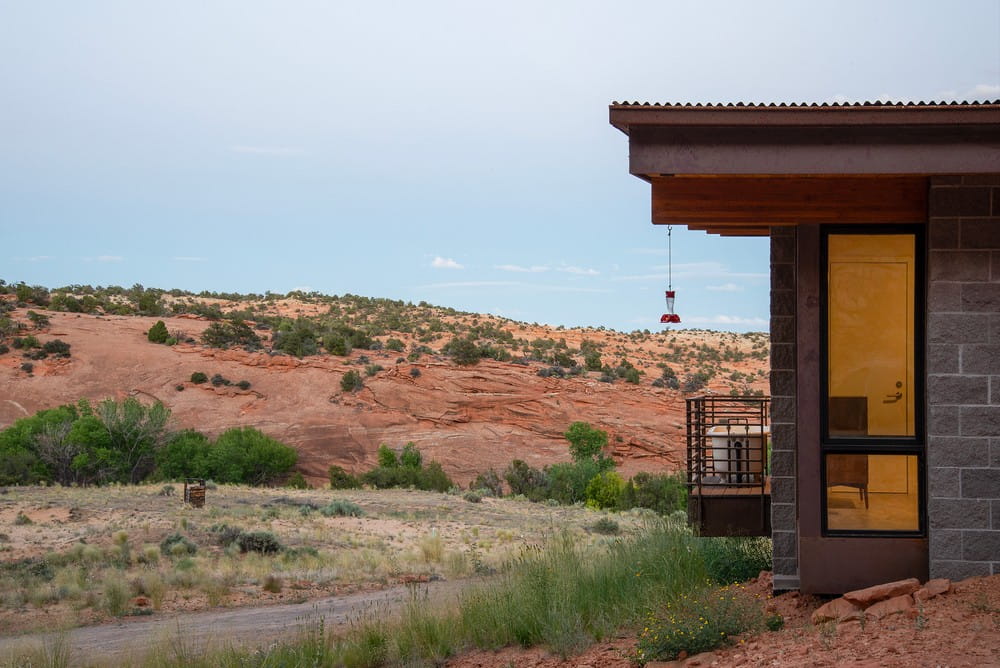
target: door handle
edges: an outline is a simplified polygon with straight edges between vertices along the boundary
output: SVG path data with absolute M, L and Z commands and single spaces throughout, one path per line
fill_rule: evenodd
M 886 395 L 887 398 L 883 400 L 883 404 L 889 404 L 898 402 L 903 396 L 901 391 L 891 395 Z

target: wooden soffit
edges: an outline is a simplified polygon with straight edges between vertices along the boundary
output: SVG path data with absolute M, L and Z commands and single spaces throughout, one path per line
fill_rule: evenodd
M 652 220 L 653 224 L 680 225 L 725 236 L 765 236 L 772 226 L 831 223 L 846 224 L 856 223 L 883 224 L 924 222 L 927 218 L 928 178 L 920 176 L 843 176 L 768 176 L 658 176 L 650 179 L 652 186 Z

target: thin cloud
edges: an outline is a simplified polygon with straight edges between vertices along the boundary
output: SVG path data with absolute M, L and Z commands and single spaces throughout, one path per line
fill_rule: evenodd
M 111 263 L 120 262 L 124 260 L 123 256 L 107 255 L 101 255 L 94 257 L 85 257 L 83 261 L 92 262 Z
M 502 271 L 518 273 L 542 273 L 548 271 L 550 267 L 539 265 L 534 265 L 529 267 L 511 264 L 504 264 L 500 265 L 495 265 L 494 268 Z
M 557 269 L 557 271 L 577 275 L 594 276 L 599 275 L 600 272 L 591 268 L 584 268 L 573 266 L 564 266 Z
M 540 285 L 518 281 L 462 281 L 458 282 L 446 282 L 427 284 L 415 287 L 419 289 L 451 289 L 497 287 L 526 289 L 538 292 L 598 293 L 610 293 L 612 290 L 592 288 L 582 288 L 570 286 L 550 285 Z
M 658 248 L 633 248 L 628 251 L 629 253 L 641 255 L 665 256 L 668 254 L 668 250 L 665 248 L 660 249 Z
M 990 84 L 978 84 L 972 89 L 971 94 L 972 99 L 977 100 L 992 100 L 1000 98 L 1000 85 Z
M 180 262 L 204 262 L 208 259 L 204 257 L 190 256 L 176 256 L 171 259 Z
M 54 257 L 46 255 L 37 255 L 39 256 L 19 257 L 15 257 L 14 260 L 18 262 L 45 262 L 54 259 Z
M 239 145 L 230 146 L 230 150 L 236 153 L 275 156 L 288 156 L 303 155 L 306 153 L 303 149 L 295 147 L 267 146 Z
M 720 292 L 739 292 L 744 291 L 744 286 L 731 282 L 719 285 L 706 286 L 705 290 Z
M 453 269 L 457 270 L 464 269 L 464 266 L 451 258 L 446 258 L 439 256 L 435 256 L 430 265 L 434 268 L 443 269 Z

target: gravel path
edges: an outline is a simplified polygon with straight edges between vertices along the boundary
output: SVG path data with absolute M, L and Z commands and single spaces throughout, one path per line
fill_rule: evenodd
M 468 580 L 399 586 L 374 592 L 366 592 L 313 600 L 304 603 L 228 609 L 164 616 L 122 618 L 120 622 L 96 626 L 74 628 L 63 632 L 52 632 L 0 638 L 0 664 L 12 654 L 34 651 L 64 651 L 71 665 L 121 665 L 140 660 L 151 652 L 166 652 L 177 657 L 198 655 L 206 649 L 233 646 L 261 646 L 280 638 L 287 639 L 322 622 L 326 631 L 345 629 L 354 621 L 374 612 L 384 615 L 397 611 L 413 597 L 435 603 L 453 601 Z

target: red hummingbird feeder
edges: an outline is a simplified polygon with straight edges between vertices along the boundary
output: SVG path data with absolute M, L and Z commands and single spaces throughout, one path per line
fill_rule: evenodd
M 674 312 L 675 292 L 672 288 L 672 239 L 671 241 L 672 226 L 668 226 L 668 288 L 665 292 L 665 299 L 667 308 L 667 312 L 662 315 L 660 319 L 661 324 L 679 324 L 681 321 L 680 316 Z

